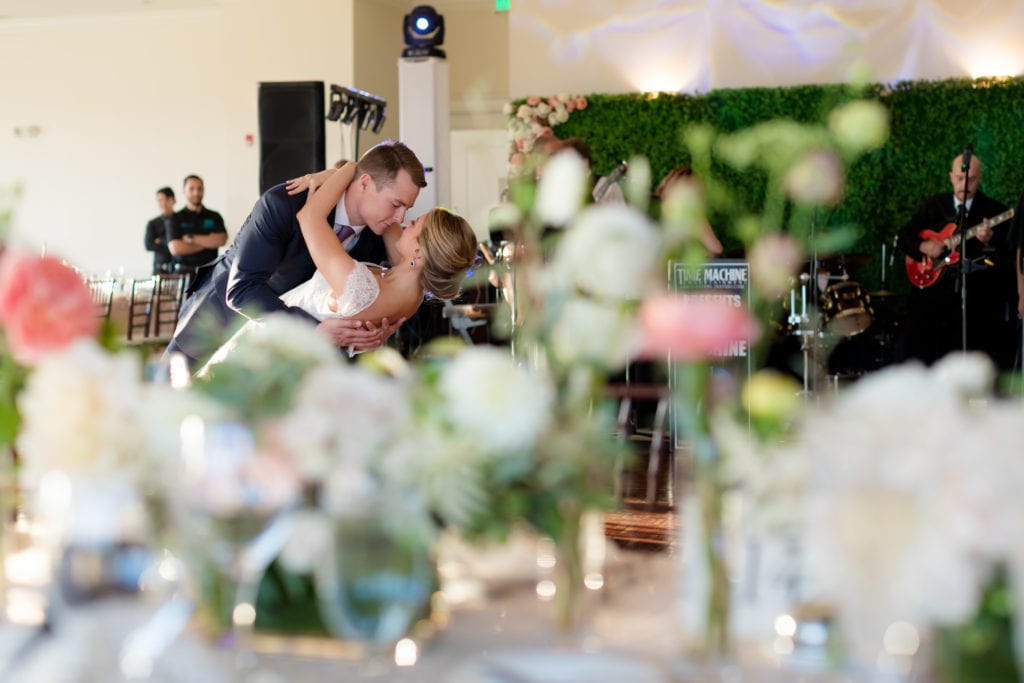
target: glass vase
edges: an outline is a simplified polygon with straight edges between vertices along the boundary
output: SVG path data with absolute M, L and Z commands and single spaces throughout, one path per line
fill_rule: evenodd
M 438 586 L 436 567 L 428 547 L 417 540 L 399 537 L 393 527 L 377 515 L 369 514 L 335 521 L 332 546 L 314 570 L 314 580 L 320 614 L 329 631 L 335 636 L 361 645 L 367 657 L 381 657 L 412 632 L 417 621 L 429 617 L 431 599 Z

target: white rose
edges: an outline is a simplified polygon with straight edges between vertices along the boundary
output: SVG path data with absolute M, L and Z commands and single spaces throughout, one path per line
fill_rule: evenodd
M 571 149 L 556 153 L 547 163 L 538 188 L 537 197 L 533 210 L 538 219 L 544 224 L 552 226 L 562 226 L 568 223 L 580 208 L 582 201 L 589 172 L 583 159 Z
M 638 349 L 641 341 L 641 334 L 634 315 L 627 313 L 619 306 L 597 303 L 589 299 L 571 298 L 563 307 L 552 331 L 552 339 L 556 356 L 564 363 L 591 362 L 612 369 L 623 369 Z
M 555 283 L 579 289 L 587 293 L 610 302 L 640 300 L 649 288 L 659 258 L 660 240 L 657 230 L 646 215 L 631 207 L 619 204 L 588 206 L 575 220 L 559 243 L 549 271 Z

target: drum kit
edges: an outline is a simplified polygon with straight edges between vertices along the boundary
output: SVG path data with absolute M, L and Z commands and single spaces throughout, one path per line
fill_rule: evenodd
M 861 284 L 851 278 L 851 271 L 870 264 L 873 258 L 867 254 L 843 254 L 812 260 L 795 279 L 787 300 L 783 302 L 784 319 L 778 326 L 777 344 L 784 347 L 793 340 L 798 341 L 803 363 L 802 373 L 805 393 L 810 393 L 812 368 L 820 367 L 836 385 L 842 379 L 853 378 L 892 362 L 895 333 L 891 328 L 895 322 L 888 309 L 896 293 L 885 289 L 885 266 L 883 257 L 882 289 L 868 293 Z

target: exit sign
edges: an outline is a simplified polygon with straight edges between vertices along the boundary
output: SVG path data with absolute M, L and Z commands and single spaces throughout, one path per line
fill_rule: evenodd
M 508 11 L 510 8 L 510 0 L 495 0 L 495 11 Z

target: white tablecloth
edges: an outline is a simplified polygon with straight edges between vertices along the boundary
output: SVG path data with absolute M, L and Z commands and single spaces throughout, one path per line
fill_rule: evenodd
M 681 636 L 677 625 L 674 588 L 675 559 L 668 554 L 618 553 L 608 563 L 604 590 L 589 594 L 591 616 L 579 633 L 567 635 L 554 629 L 550 603 L 540 601 L 531 582 L 508 584 L 475 604 L 465 604 L 452 611 L 448 625 L 427 642 L 414 666 L 254 652 L 245 648 L 230 649 L 205 642 L 198 634 L 187 630 L 157 661 L 150 680 L 171 683 L 279 682 L 364 681 L 469 683 L 610 682 L 646 683 L 690 680 L 680 672 Z M 122 681 L 117 659 L 126 635 L 147 619 L 154 609 L 142 599 L 124 597 L 69 610 L 57 617 L 52 633 L 44 637 L 0 681 L 63 683 Z M 818 675 L 795 675 L 768 664 L 752 682 L 826 680 Z M 10 644 L 25 639 L 24 627 L 7 626 L 3 641 Z

